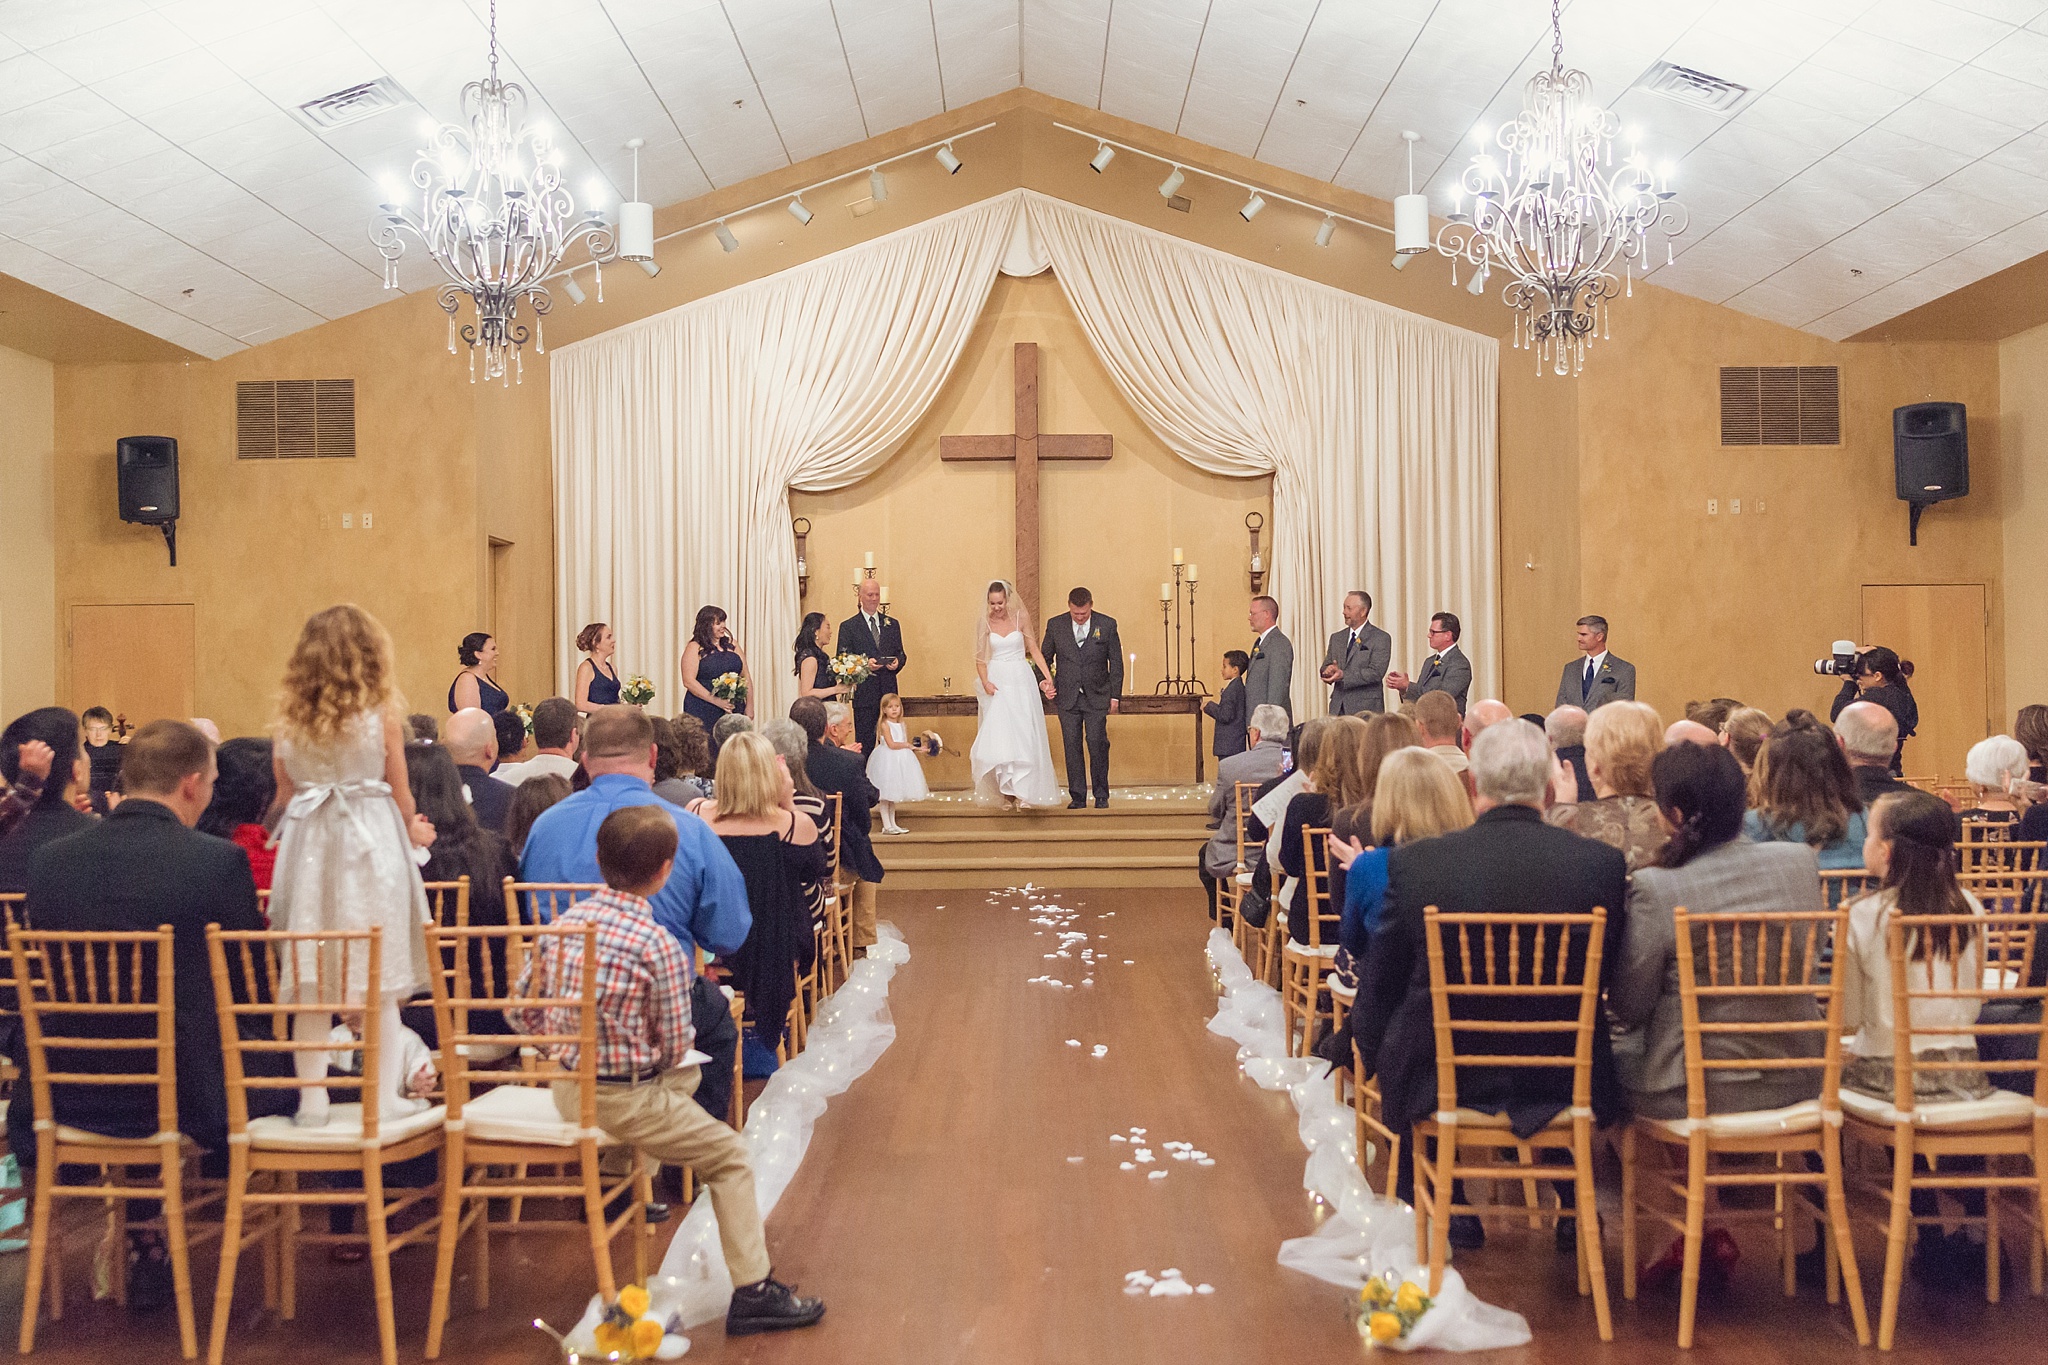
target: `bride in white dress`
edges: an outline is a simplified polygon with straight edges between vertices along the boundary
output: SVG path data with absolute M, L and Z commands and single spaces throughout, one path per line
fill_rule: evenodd
M 988 587 L 977 630 L 978 732 L 969 756 L 977 800 L 1010 809 L 1059 805 L 1060 789 L 1055 777 L 1043 707 L 1041 685 L 1031 669 L 1034 661 L 1042 675 L 1051 676 L 1031 630 L 1028 611 L 1008 581 L 991 581 Z

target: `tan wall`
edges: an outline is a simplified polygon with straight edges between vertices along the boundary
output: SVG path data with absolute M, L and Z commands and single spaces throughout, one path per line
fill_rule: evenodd
M 1999 346 L 2000 402 L 1998 432 L 2004 455 L 2001 474 L 2002 522 L 2005 576 L 2021 606 L 2006 618 L 2005 687 L 2009 713 L 2024 705 L 2048 700 L 2048 610 L 2025 606 L 2024 585 L 2041 579 L 2043 547 L 2048 547 L 2048 326 L 2010 338 Z M 1973 476 L 1977 464 L 1973 448 Z
M 0 510 L 4 510 L 4 528 L 0 528 L 0 719 L 49 703 L 55 694 L 55 663 L 48 644 L 56 638 L 56 562 L 54 468 L 54 368 L 49 361 L 0 348 L 0 410 L 6 417 L 0 429 Z

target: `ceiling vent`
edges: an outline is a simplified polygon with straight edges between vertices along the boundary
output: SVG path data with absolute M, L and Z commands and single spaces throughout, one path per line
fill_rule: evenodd
M 1808 445 L 1834 446 L 1840 444 L 1839 374 L 1836 366 L 1776 366 L 1772 367 L 1723 367 L 1720 371 L 1721 445 L 1726 446 L 1785 446 Z
M 1652 66 L 1636 83 L 1636 87 L 1694 107 L 1721 113 L 1731 112 L 1751 94 L 1751 88 L 1673 63 L 1661 61 Z
M 298 106 L 299 115 L 316 130 L 325 131 L 361 121 L 394 108 L 413 103 L 412 99 L 397 83 L 385 76 L 331 93 Z
M 355 391 L 353 379 L 238 382 L 236 389 L 236 442 L 238 459 L 353 458 L 356 453 Z

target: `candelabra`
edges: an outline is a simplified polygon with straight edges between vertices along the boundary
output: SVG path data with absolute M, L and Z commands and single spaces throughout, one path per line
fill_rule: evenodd
M 804 517 L 797 517 L 791 522 L 796 545 L 796 569 L 799 582 L 799 596 L 801 601 L 807 597 L 808 583 L 807 538 L 812 526 L 809 519 Z
M 1163 656 L 1169 673 L 1155 685 L 1155 695 L 1209 695 L 1196 672 L 1195 598 L 1198 581 L 1198 566 L 1183 563 L 1181 550 L 1174 551 L 1173 580 L 1161 584 L 1160 606 L 1162 614 Z M 1181 640 L 1185 629 L 1187 651 L 1184 671 Z M 1183 612 L 1183 591 L 1185 595 L 1185 616 Z
M 1264 524 L 1264 516 L 1254 510 L 1246 515 L 1244 522 L 1250 533 L 1250 551 L 1249 570 L 1251 591 L 1255 595 L 1263 593 L 1266 574 L 1265 563 L 1260 551 L 1260 532 Z

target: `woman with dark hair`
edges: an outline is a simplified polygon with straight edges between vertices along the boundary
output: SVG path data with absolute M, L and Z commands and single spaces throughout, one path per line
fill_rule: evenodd
M 1898 746 L 1889 769 L 1894 778 L 1902 775 L 1902 746 L 1916 731 L 1919 714 L 1908 681 L 1911 665 L 1903 664 L 1896 652 L 1887 647 L 1877 646 L 1858 650 L 1859 670 L 1853 677 L 1845 679 L 1831 706 L 1830 722 L 1836 719 L 1845 707 L 1855 701 L 1866 701 L 1882 706 L 1893 715 L 1898 727 Z
M 1743 831 L 1752 842 L 1802 842 L 1816 850 L 1820 868 L 1833 870 L 1861 868 L 1867 826 L 1853 774 L 1836 738 L 1808 712 L 1795 709 L 1779 724 L 1760 755 L 1750 783 L 1756 807 L 1744 816 Z
M 23 746 L 39 741 L 53 753 L 37 803 L 0 839 L 0 894 L 25 892 L 30 855 L 50 841 L 92 827 L 93 817 L 76 809 L 75 798 L 89 787 L 90 768 L 81 746 L 79 717 L 65 708 L 47 707 L 23 714 L 0 731 L 0 775 L 10 787 L 22 777 L 21 753 Z
M 472 632 L 464 637 L 457 650 L 462 669 L 450 685 L 448 703 L 450 713 L 471 708 L 481 709 L 495 717 L 509 707 L 509 694 L 495 683 L 492 674 L 499 657 L 499 647 L 493 636 L 485 632 Z
M 710 729 L 726 714 L 753 715 L 753 690 L 748 664 L 727 626 L 728 616 L 722 608 L 707 605 L 699 610 L 681 660 L 681 670 L 685 689 L 684 710 Z M 726 674 L 737 674 L 744 689 L 745 701 L 737 706 L 712 694 L 712 683 Z
M 535 822 L 544 811 L 571 794 L 571 781 L 557 774 L 545 773 L 528 778 L 517 787 L 507 808 L 504 835 L 514 861 L 523 855 L 524 844 Z
M 661 717 L 652 717 L 656 749 L 653 790 L 659 796 L 677 805 L 686 806 L 692 801 L 711 797 L 712 785 L 694 773 L 685 771 L 683 748 L 674 723 Z
M 501 926 L 507 923 L 502 881 L 516 871 L 504 837 L 477 824 L 453 758 L 442 745 L 415 744 L 405 747 L 408 782 L 416 809 L 434 826 L 435 839 L 421 873 L 426 882 L 451 882 L 466 875 L 470 880 L 468 919 L 471 926 Z M 470 992 L 477 995 L 507 992 L 505 940 L 493 939 L 487 946 L 480 939 L 469 943 Z M 419 996 L 403 1012 L 403 1021 L 433 1047 L 439 1045 L 431 1008 L 418 1005 Z M 508 1033 L 512 1030 L 499 1011 L 471 1011 L 470 1027 L 477 1032 Z M 453 897 L 430 897 L 438 914 L 453 915 Z
M 696 718 L 685 714 L 670 718 L 679 751 L 680 775 L 702 778 L 708 790 L 714 769 L 710 743 L 710 730 Z
M 269 844 L 269 832 L 264 823 L 276 796 L 273 742 L 262 738 L 235 738 L 221 744 L 216 751 L 218 774 L 211 801 L 195 826 L 199 832 L 226 838 L 243 849 L 248 858 L 258 891 L 270 889 L 276 854 Z
M 798 696 L 831 699 L 839 696 L 840 688 L 831 666 L 829 620 L 823 612 L 810 612 L 804 618 L 794 645 L 795 672 L 799 683 Z
M 599 707 L 619 703 L 621 684 L 615 665 L 610 662 L 616 650 L 615 636 L 607 623 L 597 622 L 584 627 L 576 636 L 576 647 L 586 656 L 578 665 L 572 688 L 572 698 L 579 713 L 587 714 Z
M 2026 751 L 2029 765 L 2028 780 L 2037 783 L 2048 783 L 2048 706 L 2034 704 L 2021 707 L 2016 716 L 2012 733 Z

